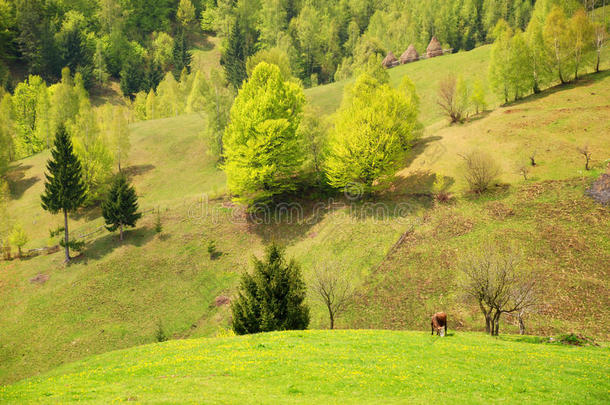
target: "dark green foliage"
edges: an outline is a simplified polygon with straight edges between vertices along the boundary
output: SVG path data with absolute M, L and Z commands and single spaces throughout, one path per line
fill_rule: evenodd
M 134 58 L 127 61 L 124 66 L 120 74 L 120 87 L 124 95 L 129 96 L 134 94 L 141 90 L 146 84 L 146 70 L 142 62 L 139 58 Z
M 84 201 L 86 189 L 82 179 L 82 165 L 73 151 L 72 143 L 64 126 L 60 125 L 56 134 L 54 146 L 52 152 L 52 159 L 48 161 L 47 166 L 48 173 L 46 173 L 45 191 L 41 197 L 42 201 L 42 207 L 46 210 L 54 214 L 63 210 L 71 212 L 80 207 Z
M 63 211 L 64 217 L 64 244 L 66 257 L 66 261 L 70 261 L 69 251 L 70 245 L 68 227 L 68 213 L 77 210 L 83 203 L 86 196 L 86 187 L 83 181 L 83 176 L 81 164 L 74 152 L 71 140 L 65 128 L 62 123 L 58 128 L 55 138 L 54 147 L 52 151 L 52 159 L 48 161 L 45 185 L 45 190 L 41 197 L 43 209 L 48 211 L 54 214 Z
M 159 321 L 157 326 L 157 330 L 155 336 L 156 341 L 159 342 L 164 342 L 168 340 L 168 337 L 165 331 L 161 322 Z
M 120 173 L 112 183 L 111 188 L 106 199 L 102 204 L 102 213 L 108 230 L 112 232 L 120 229 L 120 240 L 123 240 L 123 227 L 126 226 L 134 227 L 142 215 L 138 211 L 138 207 L 137 196 L 134 188 L 130 186 L 125 176 Z
M 254 274 L 244 273 L 242 277 L 238 297 L 231 305 L 233 317 L 233 330 L 238 334 L 244 334 L 282 330 L 299 330 L 306 329 L 310 321 L 309 309 L 305 303 L 306 289 L 298 264 L 293 260 L 287 263 L 284 258 L 284 252 L 277 245 L 272 245 L 266 249 L 264 260 L 254 259 Z
M 217 250 L 215 241 L 214 240 L 210 240 L 208 243 L 207 248 L 208 253 L 211 260 L 213 260 L 217 258 L 222 254 Z
M 240 88 L 242 83 L 247 76 L 246 67 L 246 62 L 247 56 L 244 51 L 245 38 L 241 29 L 240 26 L 239 20 L 236 20 L 232 28 L 229 36 L 227 45 L 221 57 L 220 63 L 224 67 L 226 75 L 227 81 L 236 89 Z
M 179 77 L 181 72 L 185 67 L 190 73 L 191 55 L 188 49 L 188 45 L 185 33 L 182 30 L 179 35 L 175 38 L 175 43 L 173 52 L 174 60 L 174 70 L 175 76 Z
M 162 232 L 163 228 L 161 220 L 160 210 L 158 208 L 156 212 L 156 217 L 154 227 L 155 232 L 159 234 L 160 233 Z

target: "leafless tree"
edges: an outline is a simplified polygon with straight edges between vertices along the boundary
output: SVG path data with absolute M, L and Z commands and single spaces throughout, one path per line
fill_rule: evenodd
M 334 265 L 332 266 L 325 266 L 316 271 L 312 287 L 317 299 L 325 305 L 329 313 L 330 329 L 334 329 L 335 321 L 346 309 L 353 296 L 353 290 L 351 284 L 339 266 Z
M 496 254 L 493 250 L 488 250 L 485 255 L 471 257 L 464 261 L 461 265 L 464 276 L 462 286 L 467 295 L 477 302 L 485 319 L 486 332 L 494 336 L 499 335 L 499 321 L 503 313 L 520 314 L 520 328 L 524 333 L 525 329 L 522 316 L 527 309 L 533 307 L 536 303 L 535 289 L 536 285 L 535 280 L 531 275 L 526 275 L 517 271 L 517 259 L 513 254 L 503 255 Z
M 464 159 L 465 167 L 465 177 L 470 187 L 471 191 L 481 193 L 487 190 L 492 182 L 496 180 L 500 173 L 500 168 L 494 160 L 488 154 L 478 151 L 474 151 L 464 155 L 459 155 Z
M 595 71 L 598 72 L 600 71 L 600 66 L 602 50 L 605 45 L 608 34 L 606 29 L 607 25 L 606 16 L 606 9 L 605 5 L 606 1 L 604 0 L 602 4 L 601 13 L 598 13 L 599 20 L 594 22 L 594 32 L 595 34 L 593 38 L 595 48 L 597 56 L 596 66 Z
M 468 94 L 466 88 L 459 88 L 465 86 L 458 86 L 458 80 L 453 74 L 440 81 L 438 92 L 438 98 L 437 102 L 445 114 L 450 119 L 451 123 L 457 123 L 462 122 L 466 119 Z
M 592 152 L 589 148 L 588 146 L 583 146 L 585 147 L 578 148 L 578 152 L 584 156 L 585 158 L 585 168 L 588 172 L 590 169 L 590 167 L 589 166 L 592 154 Z
M 523 165 L 519 167 L 518 172 L 520 174 L 523 176 L 524 180 L 527 180 L 528 178 L 529 171 L 529 167 L 525 165 Z

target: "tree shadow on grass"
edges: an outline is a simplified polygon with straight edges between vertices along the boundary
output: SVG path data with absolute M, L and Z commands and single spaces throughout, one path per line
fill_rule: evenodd
M 17 199 L 21 198 L 26 191 L 36 183 L 42 179 L 37 176 L 26 178 L 26 172 L 34 166 L 30 165 L 24 165 L 20 163 L 17 165 L 12 167 L 8 172 L 6 176 L 8 181 L 9 189 L 12 198 Z
M 415 159 L 423 153 L 432 143 L 441 139 L 443 139 L 439 136 L 430 136 L 419 139 L 407 154 L 405 161 L 403 163 L 403 167 L 409 167 L 413 163 Z
M 156 166 L 149 164 L 145 164 L 141 165 L 133 165 L 122 169 L 122 171 L 127 177 L 131 178 L 142 175 L 156 168 Z
M 139 247 L 143 246 L 152 240 L 157 233 L 153 229 L 145 227 L 144 228 L 128 229 L 124 231 L 124 240 L 119 242 L 119 232 L 109 233 L 96 239 L 92 242 L 88 244 L 83 252 L 83 258 L 82 260 L 86 265 L 89 259 L 98 260 L 111 253 L 117 248 L 124 246 L 132 246 Z
M 558 92 L 576 88 L 589 86 L 605 79 L 610 75 L 610 70 L 606 70 L 596 73 L 591 73 L 581 76 L 578 80 L 563 84 L 558 84 L 552 87 L 546 89 L 537 94 L 533 94 L 518 100 L 504 104 L 503 107 L 509 107 L 516 106 L 545 98 Z

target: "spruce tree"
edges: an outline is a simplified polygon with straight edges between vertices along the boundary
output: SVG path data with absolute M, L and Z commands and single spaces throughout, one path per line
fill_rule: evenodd
M 63 212 L 64 218 L 64 242 L 66 262 L 70 261 L 69 245 L 70 247 L 68 224 L 68 213 L 75 211 L 83 204 L 86 196 L 86 188 L 82 178 L 82 169 L 81 164 L 73 150 L 72 143 L 63 124 L 58 127 L 52 152 L 52 159 L 48 161 L 45 186 L 45 190 L 41 197 L 43 209 L 53 213 Z
M 305 303 L 306 290 L 298 264 L 293 260 L 287 263 L 284 258 L 284 253 L 277 245 L 271 245 L 267 250 L 263 260 L 254 259 L 254 274 L 243 273 L 238 299 L 232 303 L 233 329 L 237 334 L 244 334 L 282 330 L 302 330 L 307 328 L 310 319 L 309 309 Z
M 227 80 L 235 89 L 239 89 L 247 75 L 246 70 L 246 56 L 244 49 L 245 38 L 239 24 L 238 18 L 230 31 L 227 45 L 221 57 L 220 63 L 224 67 Z
M 123 230 L 124 226 L 134 227 L 137 221 L 142 215 L 138 211 L 138 207 L 137 196 L 135 190 L 128 182 L 124 175 L 120 174 L 115 178 L 108 195 L 102 206 L 102 211 L 106 226 L 109 231 L 113 232 L 119 229 L 121 242 L 123 239 Z

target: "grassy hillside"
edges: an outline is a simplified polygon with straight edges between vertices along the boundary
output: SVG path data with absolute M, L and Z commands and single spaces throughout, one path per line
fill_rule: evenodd
M 388 70 L 391 85 L 398 86 L 404 76 L 408 76 L 415 84 L 421 100 L 420 119 L 424 125 L 429 126 L 444 118 L 437 104 L 437 95 L 439 82 L 448 75 L 462 76 L 470 84 L 477 80 L 482 81 L 487 88 L 487 98 L 488 107 L 491 111 L 504 102 L 489 88 L 487 81 L 488 67 L 492 45 L 486 45 L 467 52 L 461 52 L 431 59 L 427 59 L 399 66 Z M 311 104 L 319 108 L 325 114 L 333 113 L 340 105 L 345 86 L 352 83 L 354 78 L 326 85 L 307 89 L 306 94 Z M 610 65 L 610 49 L 604 47 L 601 69 L 608 69 Z
M 610 272 L 610 212 L 584 196 L 584 190 L 603 169 L 610 152 L 609 102 L 610 76 L 604 73 L 497 110 L 463 126 L 431 125 L 396 178 L 390 191 L 376 197 L 391 213 L 381 217 L 337 195 L 320 209 L 311 201 L 300 201 L 303 210 L 290 221 L 285 219 L 260 225 L 246 220 L 242 212 L 227 201 L 224 176 L 208 156 L 206 144 L 199 135 L 205 122 L 197 115 L 137 123 L 132 127 L 132 156 L 126 170 L 135 184 L 143 210 L 160 206 L 164 230 L 160 236 L 153 231 L 154 216 L 146 214 L 136 230 L 128 231 L 125 243 L 119 244 L 116 236 L 103 231 L 91 235 L 81 258 L 68 267 L 63 267 L 61 253 L 0 263 L 0 382 L 10 382 L 48 370 L 60 364 L 110 350 L 153 342 L 160 325 L 171 338 L 209 336 L 228 326 L 228 307 L 217 297 L 233 295 L 239 272 L 250 267 L 250 258 L 272 240 L 287 245 L 288 254 L 301 262 L 306 281 L 311 281 L 315 267 L 327 266 L 349 275 L 358 293 L 354 308 L 337 322 L 340 327 L 375 327 L 425 329 L 429 313 L 444 308 L 450 313 L 451 328 L 479 330 L 482 324 L 476 308 L 465 305 L 453 288 L 459 252 L 475 249 L 489 239 L 508 241 L 523 247 L 532 258 L 531 266 L 549 286 L 543 299 L 543 310 L 526 319 L 531 333 L 559 333 L 568 329 L 606 339 L 610 338 L 607 315 Z M 48 231 L 62 221 L 42 211 L 39 198 L 47 153 L 15 163 L 10 173 L 12 200 L 9 208 L 13 218 L 21 221 L 31 239 L 26 248 L 48 244 Z M 501 180 L 511 184 L 480 200 L 464 193 L 459 154 L 476 147 L 491 152 L 504 169 Z M 463 58 L 462 69 L 474 72 L 484 61 L 487 47 L 476 51 L 425 61 L 420 74 L 450 68 L 450 58 Z M 427 194 L 436 173 L 451 177 L 455 203 L 436 208 Z M 96 230 L 102 224 L 98 209 L 83 210 L 72 222 L 76 235 Z M 539 164 L 526 182 L 520 178 L 515 168 L 535 148 Z M 594 170 L 587 172 L 574 148 L 588 143 L 594 152 Z M 313 329 L 328 325 L 324 308 L 310 296 Z M 210 261 L 205 247 L 212 238 L 223 256 Z M 389 254 L 394 243 L 416 223 L 411 237 Z M 433 100 L 423 112 L 425 121 L 434 121 Z M 393 69 L 390 73 L 420 69 L 414 64 Z M 39 273 L 50 277 L 44 284 L 30 281 Z M 468 68 L 468 55 L 472 56 L 474 68 Z M 340 101 L 340 92 L 335 89 L 333 98 Z M 427 86 L 415 77 L 419 89 Z M 516 327 L 503 324 L 503 332 Z
M 249 336 L 175 341 L 108 353 L 65 366 L 43 376 L 0 388 L 0 401 L 9 404 L 82 402 L 91 404 L 124 401 L 164 403 L 312 403 L 431 403 L 442 398 L 461 403 L 518 402 L 533 403 L 603 403 L 608 397 L 607 369 L 610 365 L 608 348 L 562 346 L 530 343 L 513 338 L 496 339 L 473 333 L 456 333 L 444 338 L 431 337 L 422 332 L 346 331 L 314 331 L 258 334 Z

